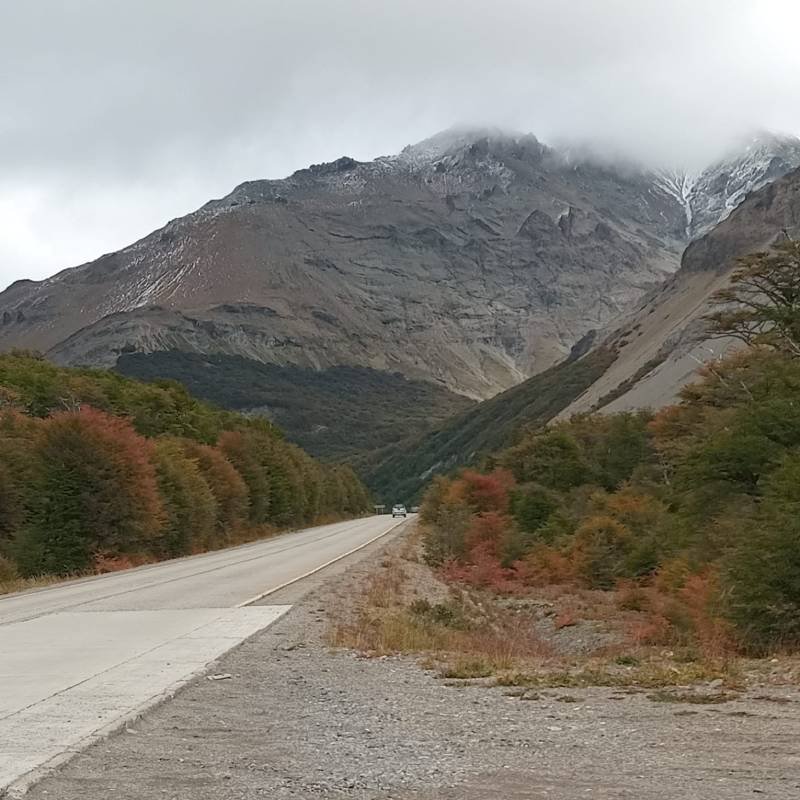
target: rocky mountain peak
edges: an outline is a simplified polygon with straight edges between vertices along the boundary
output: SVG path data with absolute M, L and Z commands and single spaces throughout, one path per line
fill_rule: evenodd
M 476 158 L 501 155 L 510 150 L 515 150 L 521 154 L 526 150 L 539 154 L 543 148 L 534 135 L 510 131 L 494 127 L 480 127 L 454 126 L 419 142 L 405 147 L 395 158 L 417 164 L 434 163 L 446 157 L 461 156 L 469 156 Z

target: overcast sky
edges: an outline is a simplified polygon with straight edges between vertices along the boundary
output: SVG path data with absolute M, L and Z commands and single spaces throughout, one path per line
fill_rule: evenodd
M 699 162 L 717 155 L 731 139 L 759 126 L 800 134 L 800 2 L 791 0 L 438 0 L 0 0 L 0 286 L 22 277 L 40 278 L 119 248 L 247 179 L 283 176 L 300 167 L 348 154 L 362 160 L 389 153 L 454 124 L 490 124 L 534 133 L 546 142 L 566 138 L 596 142 L 612 151 L 655 162 Z

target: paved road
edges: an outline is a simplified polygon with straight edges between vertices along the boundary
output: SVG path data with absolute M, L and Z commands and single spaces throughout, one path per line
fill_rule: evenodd
M 228 650 L 281 616 L 289 606 L 248 605 L 265 594 L 359 548 L 403 522 L 382 516 L 318 527 L 235 548 L 0 598 L 0 797 L 6 788 L 11 796 L 21 793 L 32 779 L 175 690 Z

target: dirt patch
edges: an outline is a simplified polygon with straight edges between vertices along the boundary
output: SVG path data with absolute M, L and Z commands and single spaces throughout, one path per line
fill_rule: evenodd
M 210 667 L 209 672 L 231 674 L 230 680 L 198 680 L 126 731 L 92 747 L 30 793 L 31 800 L 165 800 L 242 800 L 300 798 L 311 800 L 481 800 L 486 798 L 572 800 L 578 797 L 671 800 L 675 797 L 743 799 L 760 792 L 772 798 L 796 798 L 800 790 L 800 766 L 795 747 L 800 732 L 799 691 L 789 686 L 755 689 L 720 706 L 692 705 L 688 716 L 672 703 L 651 701 L 643 691 L 613 687 L 576 687 L 568 689 L 487 686 L 481 679 L 444 681 L 431 670 L 420 669 L 419 658 L 386 656 L 368 658 L 329 646 L 330 614 L 340 614 L 402 545 L 396 539 L 312 579 L 303 591 L 297 584 L 271 601 L 298 603 L 286 617 Z M 405 600 L 420 599 L 420 587 Z

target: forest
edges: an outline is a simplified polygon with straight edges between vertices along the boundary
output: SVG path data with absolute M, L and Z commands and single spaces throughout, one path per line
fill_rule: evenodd
M 296 446 L 285 441 L 279 430 L 268 422 L 217 409 L 195 399 L 176 382 L 141 383 L 108 371 L 59 368 L 33 353 L 11 353 L 0 357 L 0 584 L 27 577 L 101 572 L 240 543 L 292 527 L 363 514 L 369 507 L 370 495 L 348 466 L 321 465 Z

